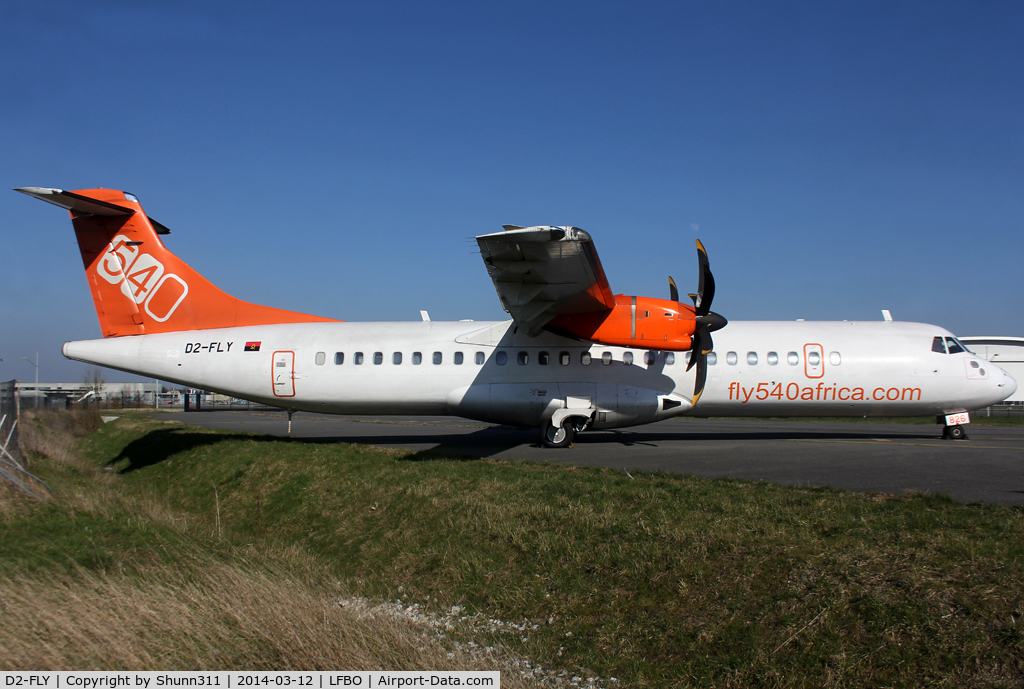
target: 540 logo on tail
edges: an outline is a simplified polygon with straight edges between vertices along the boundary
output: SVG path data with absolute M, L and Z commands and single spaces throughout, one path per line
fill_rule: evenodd
M 158 322 L 164 322 L 172 315 L 188 293 L 188 284 L 176 274 L 166 273 L 163 264 L 151 255 L 138 249 L 141 242 L 133 242 L 123 235 L 117 235 L 111 242 L 107 251 L 97 265 L 97 274 L 112 285 L 119 285 L 123 294 L 145 310 L 148 315 Z

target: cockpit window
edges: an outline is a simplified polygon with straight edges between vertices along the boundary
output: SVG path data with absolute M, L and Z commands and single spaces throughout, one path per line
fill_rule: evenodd
M 962 353 L 966 351 L 966 348 L 961 345 L 955 338 L 951 337 L 947 337 L 945 338 L 948 349 L 948 354 Z
M 945 346 L 942 337 L 934 337 L 932 344 L 932 351 L 945 354 L 946 352 Z

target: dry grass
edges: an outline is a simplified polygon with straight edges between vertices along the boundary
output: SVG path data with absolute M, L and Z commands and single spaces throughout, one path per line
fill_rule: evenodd
M 31 416 L 22 435 L 22 450 L 59 490 L 56 498 L 40 502 L 0 483 L 0 539 L 21 538 L 30 554 L 0 560 L 0 670 L 76 669 L 81 670 L 197 670 L 201 669 L 500 670 L 504 687 L 563 686 L 565 681 L 549 672 L 531 675 L 531 664 L 501 648 L 464 641 L 471 629 L 443 628 L 395 612 L 387 606 L 347 603 L 349 595 L 318 560 L 297 548 L 226 548 L 209 525 L 202 526 L 158 499 L 120 491 L 114 473 L 82 460 L 75 448 L 76 438 L 88 430 L 90 421 L 53 413 Z
M 358 611 L 340 605 L 341 592 L 330 594 L 282 571 L 249 571 L 236 565 L 210 561 L 201 569 L 160 566 L 134 576 L 77 570 L 73 576 L 0 576 L 0 598 L 4 621 L 0 631 L 0 665 L 9 670 L 75 668 L 84 670 L 219 669 L 374 669 L 407 670 L 502 669 L 500 653 L 467 647 L 436 636 L 431 629 L 408 620 L 360 616 Z
M 23 456 L 30 458 L 34 455 L 47 458 L 57 466 L 74 465 L 80 470 L 95 471 L 95 467 L 80 460 L 75 449 L 77 439 L 88 435 L 97 429 L 102 423 L 99 413 L 96 409 L 80 409 L 75 411 L 47 412 L 30 411 L 22 413 L 19 425 L 19 443 Z
M 29 496 L 4 479 L 0 479 L 0 520 L 13 517 L 24 513 L 36 499 Z

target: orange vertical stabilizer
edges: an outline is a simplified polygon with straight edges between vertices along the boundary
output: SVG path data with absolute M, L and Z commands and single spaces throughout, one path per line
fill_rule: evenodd
M 165 247 L 159 236 L 170 231 L 147 216 L 135 196 L 118 190 L 92 189 L 70 192 L 57 189 L 21 188 L 15 190 L 65 208 L 70 211 L 97 314 L 104 337 L 108 337 L 267 324 L 322 322 L 338 322 L 331 319 L 249 303 L 227 294 L 208 281 Z

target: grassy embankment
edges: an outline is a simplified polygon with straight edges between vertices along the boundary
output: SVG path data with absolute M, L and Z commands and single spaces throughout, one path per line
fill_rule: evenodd
M 334 585 L 339 593 L 418 603 L 441 612 L 453 604 L 523 627 L 492 632 L 504 645 L 539 661 L 619 679 L 620 686 L 1020 686 L 1024 671 L 1024 510 L 1005 506 L 963 505 L 942 497 L 872 495 L 744 482 L 524 463 L 449 460 L 367 448 L 210 431 L 173 423 L 125 417 L 98 430 L 82 446 L 88 468 L 66 483 L 77 494 L 5 516 L 0 547 L 5 588 L 22 582 L 115 580 L 126 566 L 141 576 L 155 567 L 174 594 L 223 566 L 300 584 L 315 603 Z M 138 649 L 178 633 L 138 624 L 126 635 Z M 89 504 L 90 491 L 100 489 L 129 506 L 120 511 Z M 203 655 L 209 665 L 247 664 L 249 655 Z M 187 598 L 162 616 L 170 619 L 197 614 Z M 57 482 L 57 469 L 36 466 L 44 478 Z M 291 593 L 257 594 L 289 604 Z M 316 616 L 309 608 L 290 618 Z
M 0 670 L 49 669 L 366 669 L 501 670 L 505 687 L 560 686 L 558 678 L 542 672 L 534 681 L 521 659 L 499 648 L 484 648 L 451 640 L 459 621 L 449 630 L 349 596 L 329 567 L 301 547 L 284 544 L 233 545 L 218 537 L 214 526 L 154 494 L 139 490 L 99 462 L 84 460 L 75 438 L 88 435 L 100 424 L 98 414 L 31 414 L 22 418 L 21 444 L 33 470 L 57 490 L 52 498 L 37 502 L 0 481 Z M 107 438 L 98 434 L 84 440 L 102 447 Z
M 935 416 L 921 417 L 712 417 L 680 416 L 678 420 L 694 419 L 733 420 L 783 421 L 792 422 L 818 422 L 884 424 L 928 425 L 935 426 L 938 432 L 943 427 L 937 423 Z M 986 417 L 983 410 L 970 413 L 971 423 L 966 427 L 969 433 L 971 425 L 984 426 L 1024 426 L 1024 414 L 1000 414 Z

